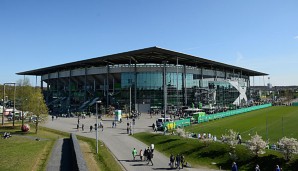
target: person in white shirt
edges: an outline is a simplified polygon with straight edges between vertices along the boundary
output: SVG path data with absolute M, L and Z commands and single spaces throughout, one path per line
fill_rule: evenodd
M 154 144 L 151 144 L 151 151 L 153 154 L 154 150 Z

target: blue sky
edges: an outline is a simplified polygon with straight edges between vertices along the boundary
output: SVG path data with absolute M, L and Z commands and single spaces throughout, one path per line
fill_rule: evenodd
M 232 0 L 149 0 L 90 0 L 86 1 L 80 0 L 0 0 L 0 58 L 1 62 L 0 73 L 0 84 L 7 82 L 15 82 L 23 77 L 15 74 L 15 73 L 59 64 L 138 49 L 155 46 L 250 69 L 270 74 L 270 82 L 274 85 L 298 85 L 298 21 L 298 0 L 292 0 L 252 0 L 248 1 Z M 268 77 L 255 78 L 255 85 L 263 85 L 269 82 Z M 35 77 L 29 77 L 33 85 L 35 85 Z

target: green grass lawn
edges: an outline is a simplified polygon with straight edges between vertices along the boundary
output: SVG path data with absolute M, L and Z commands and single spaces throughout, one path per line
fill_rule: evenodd
M 65 138 L 69 138 L 69 133 L 63 132 L 42 127 L 39 127 L 38 134 L 35 134 L 35 130 L 33 126 L 31 126 L 31 132 L 26 133 L 20 132 L 20 127 L 19 125 L 14 128 L 12 126 L 0 127 L 1 137 L 3 134 L 3 132 L 10 132 L 13 136 L 7 139 L 0 138 L 0 159 L 1 163 L 0 167 L 0 171 L 26 171 L 45 170 L 49 158 L 53 147 L 57 139 L 65 137 Z M 95 139 L 92 139 L 78 136 L 78 140 L 79 139 L 88 143 L 91 147 L 95 158 L 98 165 L 101 170 L 114 171 L 118 171 L 122 170 L 118 163 L 107 148 L 103 145 L 102 147 L 100 143 L 99 153 L 96 157 L 95 153 L 96 143 Z M 36 138 L 40 138 L 40 141 L 36 141 Z
M 168 135 L 145 133 L 139 133 L 132 135 L 136 138 L 145 143 L 149 146 L 151 143 L 155 143 L 155 149 L 169 157 L 172 152 L 175 155 L 179 154 L 183 154 L 187 162 L 190 162 L 192 166 L 197 167 L 209 167 L 209 168 L 229 170 L 231 169 L 232 160 L 230 157 L 229 152 L 231 152 L 231 148 L 226 144 L 219 142 L 213 142 L 205 143 L 196 139 L 188 138 L 183 138 L 178 136 L 172 135 Z M 262 170 L 274 170 L 276 164 L 278 164 L 288 171 L 297 171 L 298 165 L 298 158 L 296 155 L 290 162 L 286 162 L 283 158 L 282 154 L 276 151 L 271 150 L 267 150 L 266 154 L 262 155 L 258 158 L 255 158 L 250 151 L 246 147 L 242 145 L 238 145 L 236 148 L 237 159 L 236 161 L 241 171 L 250 170 L 254 170 L 255 165 L 259 164 Z
M 227 133 L 230 128 L 242 134 L 243 141 L 250 139 L 250 135 L 257 133 L 266 139 L 266 124 L 268 129 L 268 137 L 270 143 L 275 143 L 284 136 L 298 138 L 298 128 L 296 125 L 298 121 L 298 107 L 290 106 L 276 106 L 267 108 L 216 120 L 200 124 L 195 124 L 184 129 L 188 132 L 201 133 L 210 133 L 220 138 L 221 135 Z M 219 142 L 215 142 L 205 143 L 197 139 L 185 138 L 170 135 L 166 136 L 158 134 L 140 133 L 133 136 L 142 141 L 148 145 L 152 143 L 156 144 L 155 148 L 161 152 L 168 156 L 172 153 L 175 154 L 183 154 L 192 165 L 199 166 L 197 165 L 213 168 L 220 168 L 229 170 L 231 166 L 232 160 L 229 154 L 231 152 L 231 148 L 226 144 Z M 283 159 L 283 155 L 279 152 L 272 150 L 266 150 L 266 153 L 258 158 L 254 157 L 247 147 L 241 145 L 236 146 L 237 162 L 242 170 L 254 170 L 255 165 L 258 164 L 261 166 L 261 170 L 274 170 L 276 164 L 281 165 L 286 170 L 297 170 L 298 166 L 298 157 L 296 154 L 293 159 L 288 162 Z
M 1 127 L 0 132 L 10 132 L 12 135 L 12 137 L 5 139 L 0 138 L 0 157 L 1 165 L 0 170 L 10 171 L 23 170 L 21 171 L 41 170 L 45 170 L 47 161 L 50 155 L 51 150 L 55 142 L 59 137 L 63 137 L 63 134 L 59 134 L 55 133 L 42 129 L 39 130 L 38 134 L 32 133 L 36 131 L 32 129 L 30 133 L 24 133 L 20 131 L 20 126 L 16 126 L 15 128 L 8 126 L 10 127 Z M 36 138 L 40 138 L 40 141 L 36 141 Z
M 270 143 L 275 143 L 284 136 L 298 138 L 298 127 L 296 126 L 298 121 L 298 107 L 292 106 L 275 106 L 263 109 L 229 117 L 208 122 L 200 124 L 195 124 L 189 127 L 184 128 L 187 132 L 202 133 L 206 133 L 210 132 L 211 134 L 215 135 L 219 138 L 221 135 L 226 133 L 229 129 L 233 129 L 234 131 L 239 132 L 244 140 L 250 139 L 250 135 L 257 133 L 262 136 L 265 141 L 266 137 L 266 124 L 268 129 L 268 138 Z M 265 123 L 267 119 L 267 124 Z

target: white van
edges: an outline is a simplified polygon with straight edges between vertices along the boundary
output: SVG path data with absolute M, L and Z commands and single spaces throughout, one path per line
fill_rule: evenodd
M 156 121 L 156 125 L 158 130 L 162 129 L 162 126 L 164 122 L 168 122 L 172 121 L 171 118 L 158 118 Z

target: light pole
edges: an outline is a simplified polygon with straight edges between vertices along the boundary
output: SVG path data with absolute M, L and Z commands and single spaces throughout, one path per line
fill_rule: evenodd
M 101 101 L 96 101 L 96 129 L 95 127 L 96 133 L 96 154 L 98 154 L 98 104 L 101 104 Z
M 268 113 L 266 113 L 266 139 L 268 143 Z
M 4 83 L 3 86 L 3 108 L 2 121 L 2 125 L 4 125 L 4 110 L 5 96 L 5 85 L 11 84 L 14 85 L 14 99 L 13 114 L 13 125 L 14 127 L 15 113 L 15 97 L 16 87 L 16 83 Z
M 22 103 L 22 114 L 21 112 L 22 116 L 22 128 L 24 125 L 24 112 L 25 114 L 24 107 L 24 100 Z M 25 99 L 26 104 L 27 103 L 27 99 Z
M 166 79 L 167 81 L 166 76 L 167 76 L 166 71 L 166 66 L 168 61 L 162 61 L 163 65 L 163 82 L 164 98 L 164 123 L 163 123 L 165 127 L 166 118 L 167 106 L 167 84 Z M 164 136 L 166 133 L 166 131 L 164 127 Z

